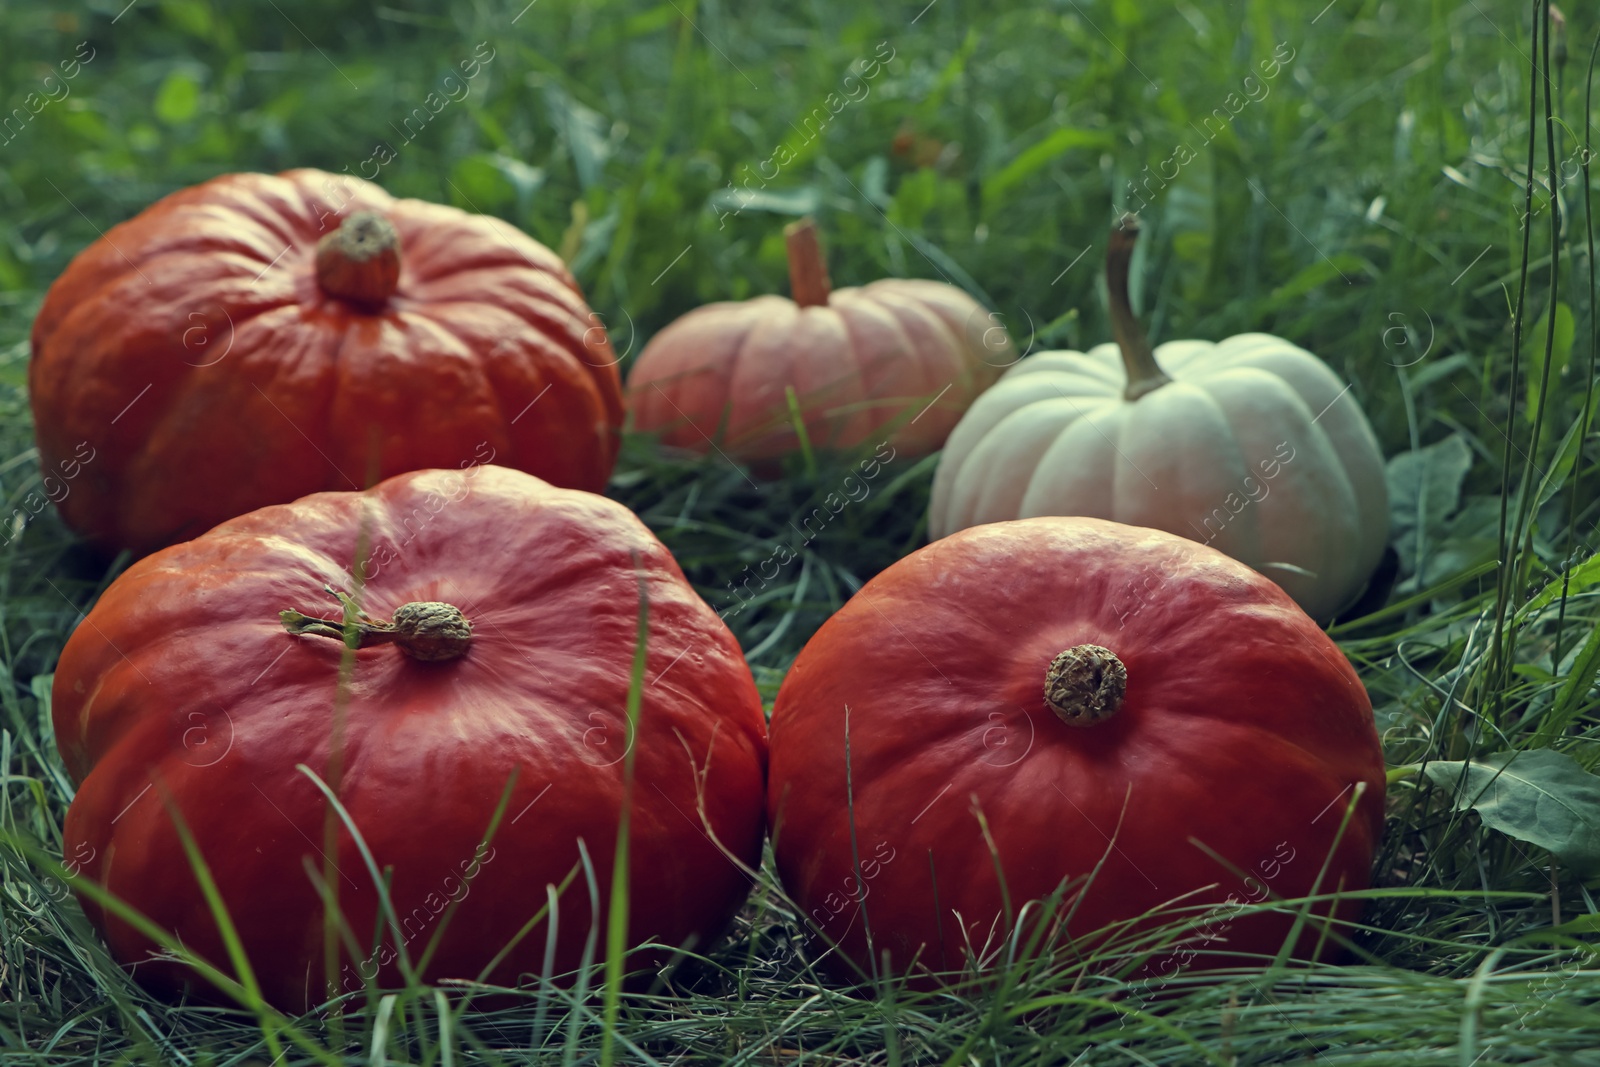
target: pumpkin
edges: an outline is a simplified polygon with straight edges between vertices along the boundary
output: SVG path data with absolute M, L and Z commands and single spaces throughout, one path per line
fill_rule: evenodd
M 704 454 L 714 450 L 734 459 L 760 464 L 794 452 L 800 447 L 790 403 L 791 390 L 809 445 L 844 451 L 891 434 L 896 452 L 918 457 L 937 450 L 970 402 L 1014 359 L 1011 341 L 997 319 L 959 288 L 926 280 L 882 279 L 858 288 L 831 289 L 813 222 L 805 219 L 785 231 L 793 300 L 770 294 L 741 302 L 719 302 L 696 309 L 669 324 L 646 345 L 628 375 L 627 403 L 633 429 L 659 435 L 664 444 Z
M 1215 343 L 1179 339 L 1151 349 L 1127 301 L 1128 266 L 1139 231 L 1138 219 L 1126 215 L 1112 230 L 1106 276 L 1116 342 L 1080 352 L 1043 352 L 1018 362 L 970 408 L 952 434 L 938 464 L 930 501 L 929 534 L 933 539 L 982 522 L 1046 515 L 1097 517 L 1165 530 L 1209 544 L 1275 579 L 1313 617 L 1327 620 L 1357 597 L 1379 562 L 1387 542 L 1388 507 L 1382 455 L 1366 418 L 1344 382 L 1315 356 L 1280 338 L 1254 332 Z
M 29 385 L 42 467 L 70 475 L 55 498 L 66 522 L 100 548 L 142 553 L 200 534 L 224 519 L 322 490 L 357 490 L 399 472 L 493 460 L 568 487 L 602 490 L 617 456 L 622 409 L 616 357 L 568 271 L 555 254 L 504 222 L 417 200 L 394 199 L 374 184 L 308 169 L 277 175 L 232 174 L 174 193 L 110 231 L 74 259 L 47 294 L 33 327 Z
M 1247 902 L 1365 889 L 1383 819 L 1384 764 L 1367 694 L 1337 646 L 1273 582 L 1215 550 L 1167 533 L 1087 518 L 1043 517 L 972 527 L 926 546 L 871 579 L 805 646 L 779 689 L 770 724 L 769 816 L 778 871 L 801 915 L 863 973 L 915 975 L 980 968 L 1007 953 L 1024 913 L 1037 923 L 1063 918 L 1067 940 L 1112 953 L 1109 928 L 1125 923 L 1120 942 L 1184 916 L 1218 940 L 1187 958 L 1148 960 L 1151 973 L 1271 956 L 1288 938 L 1294 914 L 1240 913 Z M 1293 952 L 1309 956 L 1316 944 L 1316 918 Z M 1024 904 L 1049 899 L 1060 888 L 1058 916 Z M 1359 905 L 1345 901 L 1336 916 L 1353 922 Z
M 65 646 L 54 681 L 54 723 L 61 756 L 78 787 L 64 824 L 65 854 L 86 859 L 82 871 L 228 973 L 226 949 L 182 846 L 175 815 L 192 831 L 268 1000 L 294 1012 L 365 983 L 400 984 L 401 949 L 415 966 L 436 934 L 442 936 L 422 978 L 489 978 L 506 984 L 544 969 L 548 918 L 488 968 L 575 867 L 579 875 L 558 901 L 553 973 L 576 969 L 593 923 L 604 929 L 628 762 L 632 760 L 629 943 L 703 944 L 724 928 L 747 893 L 748 878 L 730 857 L 753 867 L 762 852 L 765 742 L 761 702 L 737 642 L 645 526 L 620 504 L 497 466 L 401 474 L 363 493 L 324 493 L 256 511 L 138 561 L 110 586 Z M 194 975 L 179 963 L 149 958 L 154 945 L 125 922 L 84 900 L 115 957 L 154 990 L 173 991 Z M 324 849 L 328 804 L 301 764 L 335 788 L 379 871 L 390 870 L 398 934 L 386 922 L 378 943 L 379 898 L 364 854 L 340 821 L 335 848 Z M 327 852 L 349 936 L 333 976 L 324 965 L 324 906 L 306 871 L 323 872 Z M 360 641 L 344 696 L 339 696 L 344 614 L 325 589 L 359 602 L 365 614 L 348 613 Z M 641 708 L 632 731 L 626 709 L 643 597 L 648 630 Z M 579 862 L 581 841 L 598 877 L 598 915 Z M 483 840 L 510 783 L 502 819 L 486 848 Z

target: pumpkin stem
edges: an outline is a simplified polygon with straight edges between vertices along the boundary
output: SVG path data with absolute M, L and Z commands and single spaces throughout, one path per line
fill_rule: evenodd
M 1114 335 L 1124 360 L 1127 382 L 1123 398 L 1133 401 L 1171 381 L 1158 365 L 1152 349 L 1131 308 L 1128 287 L 1129 266 L 1140 231 L 1140 224 L 1136 215 L 1126 212 L 1113 227 L 1107 251 L 1106 277 Z
M 829 302 L 831 286 L 824 258 L 821 251 L 813 218 L 806 217 L 786 227 L 785 232 L 792 298 L 799 307 L 822 306 Z
M 318 241 L 316 253 L 316 275 L 319 286 L 327 294 L 370 309 L 383 305 L 395 291 L 400 271 L 400 246 L 397 231 L 385 216 L 372 212 L 357 212 L 346 218 L 338 228 Z
M 1044 695 L 1046 705 L 1064 722 L 1073 726 L 1091 726 L 1116 714 L 1122 706 L 1126 689 L 1127 669 L 1113 652 L 1097 644 L 1083 644 L 1063 651 L 1053 659 L 1046 672 Z
M 467 652 L 471 639 L 471 624 L 456 606 L 440 602 L 413 602 L 401 605 L 395 612 L 392 621 L 373 620 L 347 595 L 325 585 L 324 590 L 339 600 L 344 609 L 344 617 L 341 623 L 305 615 L 293 610 L 280 611 L 280 621 L 290 635 L 315 635 L 343 641 L 352 649 L 391 643 L 397 645 L 403 653 L 417 660 L 431 662 L 455 659 Z

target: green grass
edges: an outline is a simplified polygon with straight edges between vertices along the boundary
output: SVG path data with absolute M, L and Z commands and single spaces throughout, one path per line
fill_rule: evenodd
M 1595 306 L 1582 156 L 1587 50 L 1600 25 L 1570 10 L 1570 61 L 1552 69 L 1552 143 L 1535 88 L 1530 5 L 1428 2 L 1217 0 L 865 5 L 832 0 L 742 10 L 721 0 L 347 3 L 331 0 L 97 0 L 60 9 L 22 2 L 0 10 L 0 102 L 15 108 L 87 40 L 94 53 L 69 86 L 0 148 L 0 516 L 23 510 L 40 486 L 24 392 L 28 327 L 45 287 L 96 234 L 174 189 L 226 171 L 311 166 L 358 172 L 382 139 L 398 149 L 377 177 L 390 190 L 502 216 L 564 253 L 616 342 L 631 358 L 658 328 L 699 302 L 786 290 L 781 227 L 799 212 L 817 213 L 836 285 L 892 274 L 942 278 L 972 289 L 1027 347 L 1081 347 L 1110 336 L 1096 276 L 1114 212 L 1148 201 L 1137 297 L 1155 341 L 1265 329 L 1311 348 L 1351 381 L 1388 455 L 1418 451 L 1395 513 L 1400 572 L 1387 609 L 1333 631 L 1367 683 L 1392 766 L 1553 746 L 1592 770 L 1600 762 L 1595 709 L 1598 481 L 1585 404 L 1595 356 Z M 1398 780 L 1355 965 L 1180 976 L 1170 997 L 1141 1002 L 1120 978 L 1064 955 L 1012 969 L 999 992 L 859 994 L 824 980 L 769 867 L 731 936 L 649 991 L 595 996 L 546 985 L 522 993 L 522 1008 L 463 1012 L 461 988 L 414 988 L 353 1004 L 339 1028 L 151 1000 L 115 967 L 32 841 L 57 858 L 70 785 L 53 750 L 47 717 L 49 672 L 70 629 L 114 574 L 80 551 L 48 509 L 0 548 L 1 826 L 16 847 L 0 848 L 0 1060 L 238 1064 L 283 1062 L 589 1062 L 810 1063 L 1594 1063 L 1600 980 L 1592 890 L 1547 851 L 1485 828 L 1423 772 Z M 810 633 L 872 575 L 921 544 L 932 461 L 897 460 L 812 540 L 791 526 L 844 478 L 839 457 L 795 457 L 782 478 L 757 481 L 722 460 L 683 463 L 630 438 L 610 491 L 645 517 L 742 640 L 767 700 Z M 471 87 L 405 145 L 393 128 L 484 41 L 494 52 Z M 859 59 L 880 57 L 893 50 L 870 89 L 808 142 L 801 126 Z M 731 588 L 785 543 L 796 558 L 743 607 Z M 796 153 L 763 190 L 730 196 L 784 145 Z M 1237 91 L 1236 117 L 1212 140 L 1200 123 Z M 892 148 L 904 130 L 938 163 L 921 167 Z M 1143 181 L 1188 149 L 1173 181 Z

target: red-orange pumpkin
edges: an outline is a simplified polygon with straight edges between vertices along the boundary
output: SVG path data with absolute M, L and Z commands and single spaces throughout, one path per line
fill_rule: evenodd
M 926 280 L 881 279 L 859 288 L 832 290 L 812 222 L 805 220 L 786 230 L 792 299 L 769 295 L 742 302 L 720 302 L 695 309 L 669 325 L 650 341 L 629 373 L 627 402 L 634 429 L 659 434 L 664 444 L 703 453 L 716 449 L 733 458 L 752 462 L 771 461 L 799 448 L 787 393 L 791 387 L 810 444 L 823 448 L 846 449 L 881 440 L 889 431 L 898 453 L 921 457 L 938 449 L 970 403 L 1016 360 L 1011 341 L 999 320 L 959 288 Z
M 572 278 L 555 254 L 505 222 L 422 201 L 393 199 L 373 183 L 298 169 L 279 175 L 229 174 L 170 195 L 109 232 L 78 256 L 49 290 L 34 326 L 29 382 L 42 467 L 51 476 L 71 475 L 55 498 L 67 523 L 101 548 L 147 551 L 197 535 L 224 519 L 321 490 L 355 490 L 402 471 L 488 461 L 522 469 L 564 486 L 600 491 L 615 462 L 622 411 L 615 355 Z
M 66 645 L 54 681 L 54 726 L 63 761 L 79 786 L 64 823 L 65 851 L 82 870 L 228 973 L 228 956 L 175 830 L 169 803 L 193 831 L 267 998 L 291 1012 L 325 1000 L 323 905 L 306 871 L 323 872 L 326 802 L 300 763 L 336 785 L 379 870 L 393 867 L 392 896 L 401 931 L 373 944 L 379 900 L 367 863 L 342 823 L 332 851 L 340 907 L 360 952 L 342 948 L 332 984 L 341 993 L 400 982 L 400 947 L 415 965 L 435 934 L 443 934 L 423 978 L 477 978 L 576 865 L 582 840 L 597 873 L 603 933 L 629 746 L 633 754 L 629 940 L 705 944 L 725 926 L 747 893 L 747 877 L 720 849 L 753 866 L 762 852 L 765 743 L 761 702 L 736 639 L 688 584 L 663 545 L 624 506 L 590 493 L 559 489 L 523 473 L 492 466 L 399 475 L 364 493 L 323 493 L 249 514 L 139 561 L 113 583 Z M 194 976 L 178 963 L 148 959 L 153 943 L 86 899 L 115 957 L 153 988 L 170 991 Z M 559 974 L 577 966 L 595 916 L 582 872 L 560 900 L 553 966 Z M 367 546 L 361 602 L 369 616 L 342 705 L 340 608 L 323 589 L 354 590 L 358 545 Z M 542 972 L 549 923 L 541 922 L 489 975 L 499 983 Z M 630 736 L 626 708 L 644 583 L 648 651 L 637 731 Z M 517 775 L 499 828 L 486 850 L 479 847 L 511 775 Z
M 1167 905 L 1191 908 L 1199 930 L 1149 963 L 1154 975 L 1278 952 L 1294 922 L 1291 914 L 1241 912 L 1246 903 L 1366 888 L 1383 817 L 1384 765 L 1367 694 L 1338 648 L 1274 583 L 1219 552 L 1175 535 L 1093 519 L 1049 517 L 980 525 L 938 540 L 876 576 L 819 630 L 797 659 L 778 693 L 770 729 L 769 815 L 781 879 L 808 919 L 867 974 L 876 969 L 954 971 L 1001 956 L 1023 905 L 1065 888 L 1066 936 L 1085 939 L 1124 921 L 1145 929 L 1177 917 Z M 1314 950 L 1313 931 L 1294 947 L 1302 955 Z M 1347 806 L 1359 794 L 1359 805 L 1340 837 Z M 1337 914 L 1353 920 L 1360 907 L 1345 901 Z

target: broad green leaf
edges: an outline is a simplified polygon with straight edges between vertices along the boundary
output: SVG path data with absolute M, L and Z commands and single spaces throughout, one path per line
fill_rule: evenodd
M 1548 310 L 1535 324 L 1526 337 L 1526 393 L 1525 416 L 1531 422 L 1534 417 L 1538 402 L 1539 385 L 1545 360 L 1550 314 Z M 1548 406 L 1560 387 L 1560 377 L 1570 358 L 1575 332 L 1574 314 L 1566 304 L 1558 302 L 1555 306 L 1555 330 L 1551 355 L 1550 384 L 1546 402 Z
M 1434 444 L 1397 455 L 1387 463 L 1386 478 L 1390 500 L 1391 522 L 1396 529 L 1430 528 L 1450 516 L 1459 505 L 1462 485 L 1471 465 L 1472 455 L 1470 448 L 1460 434 L 1453 434 Z
M 198 109 L 201 87 L 191 74 L 184 70 L 173 70 L 162 84 L 155 99 L 154 108 L 155 115 L 163 122 L 169 125 L 179 125 L 192 119 Z
M 1494 754 L 1479 761 L 1432 762 L 1424 767 L 1425 774 L 1438 786 L 1449 790 L 1458 810 L 1474 810 L 1487 827 L 1550 852 L 1585 877 L 1600 872 L 1600 778 L 1587 772 L 1573 758 L 1548 748 Z
M 1105 132 L 1068 127 L 1055 130 L 1023 151 L 1009 163 L 985 181 L 981 190 L 985 210 L 993 210 L 1008 190 L 1043 168 L 1056 158 L 1070 150 L 1084 148 L 1108 148 L 1112 143 L 1111 137 Z
M 1389 497 L 1392 541 L 1401 558 L 1404 572 L 1415 573 L 1418 555 L 1427 551 L 1434 534 L 1459 506 L 1462 486 L 1472 460 L 1471 450 L 1462 437 L 1453 434 L 1439 442 L 1414 451 L 1398 454 L 1387 463 L 1386 476 Z

